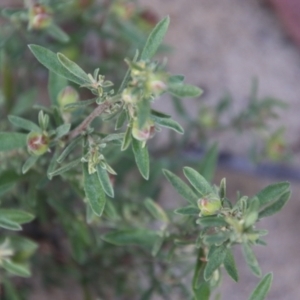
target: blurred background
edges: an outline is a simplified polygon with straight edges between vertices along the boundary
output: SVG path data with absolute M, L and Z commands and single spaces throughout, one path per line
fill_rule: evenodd
M 300 275 L 299 238 L 300 219 L 299 186 L 300 162 L 299 158 L 300 126 L 300 6 L 299 0 L 274 1 L 252 0 L 243 1 L 237 0 L 187 0 L 183 1 L 165 0 L 152 0 L 150 5 L 148 1 L 140 1 L 147 7 L 151 8 L 158 16 L 170 15 L 172 21 L 165 41 L 175 50 L 169 57 L 169 66 L 172 70 L 186 75 L 189 81 L 203 88 L 205 94 L 198 100 L 212 105 L 229 92 L 233 99 L 232 114 L 247 106 L 253 79 L 257 79 L 259 98 L 273 97 L 286 103 L 289 107 L 278 112 L 280 117 L 270 124 L 275 127 L 280 123 L 285 125 L 285 142 L 292 150 L 288 161 L 266 164 L 261 164 L 261 168 L 257 168 L 245 161 L 252 140 L 249 134 L 239 135 L 233 132 L 223 134 L 217 138 L 221 150 L 233 153 L 239 158 L 227 168 L 219 167 L 216 183 L 223 177 L 227 177 L 228 185 L 233 193 L 238 189 L 245 194 L 253 194 L 265 185 L 276 180 L 292 180 L 292 199 L 281 213 L 263 222 L 262 227 L 267 227 L 270 231 L 266 239 L 268 247 L 256 247 L 256 253 L 263 268 L 263 272 L 274 271 L 274 282 L 267 299 L 298 299 L 300 291 L 298 280 Z M 257 280 L 251 275 L 242 259 L 241 253 L 237 252 L 239 266 L 243 266 L 239 284 L 235 284 L 225 275 L 222 287 L 224 294 L 223 299 L 237 300 L 246 299 Z M 187 99 L 186 105 L 192 113 L 197 113 L 197 105 L 196 101 Z
M 300 288 L 297 281 L 300 276 L 299 239 L 300 217 L 299 188 L 300 172 L 300 120 L 299 116 L 300 106 L 300 1 L 296 0 L 183 0 L 138 0 L 139 5 L 145 8 L 155 20 L 170 14 L 171 22 L 165 41 L 168 46 L 169 53 L 163 53 L 161 57 L 168 56 L 168 69 L 178 74 L 185 74 L 187 81 L 204 89 L 204 95 L 198 99 L 185 99 L 183 105 L 188 113 L 209 129 L 213 129 L 215 120 L 214 109 L 221 101 L 230 103 L 227 114 L 219 117 L 226 123 L 226 119 L 234 119 L 236 128 L 241 123 L 240 119 L 252 118 L 240 113 L 249 106 L 249 101 L 254 98 L 262 101 L 280 103 L 274 113 L 278 118 L 274 118 L 268 125 L 272 131 L 262 131 L 258 135 L 256 129 L 245 135 L 243 130 L 218 132 L 211 130 L 209 138 L 218 143 L 220 151 L 219 165 L 214 182 L 219 182 L 221 178 L 226 177 L 229 191 L 232 195 L 238 190 L 245 194 L 253 195 L 266 185 L 279 180 L 289 180 L 292 184 L 292 199 L 281 213 L 269 219 L 262 221 L 262 227 L 271 230 L 266 239 L 268 247 L 257 247 L 255 252 L 265 274 L 271 270 L 274 274 L 274 282 L 267 299 L 272 300 L 293 300 L 299 298 Z M 236 252 L 240 273 L 240 281 L 237 285 L 228 276 L 224 276 L 224 282 L 221 289 L 224 293 L 222 299 L 235 300 L 246 299 L 257 282 L 244 263 L 241 253 Z M 58 289 L 51 292 L 51 299 L 77 299 L 77 291 L 72 286 L 72 291 L 65 292 Z M 171 199 L 178 197 L 173 190 L 166 187 L 161 196 L 162 202 L 172 209 Z M 178 114 L 170 98 L 166 98 L 162 108 L 161 102 L 157 105 L 168 114 Z M 33 300 L 50 299 L 37 281 Z M 196 138 L 191 142 L 189 155 L 200 155 L 202 145 L 197 144 Z M 165 142 L 167 134 L 156 137 L 154 144 L 159 146 Z M 0 0 L 2 6 L 12 5 L 21 1 Z M 257 137 L 268 147 L 253 144 Z M 199 100 L 205 109 L 199 112 Z M 265 119 L 263 114 L 260 119 Z

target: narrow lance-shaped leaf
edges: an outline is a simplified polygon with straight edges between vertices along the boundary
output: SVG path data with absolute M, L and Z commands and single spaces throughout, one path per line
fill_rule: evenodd
M 108 196 L 113 198 L 114 196 L 114 191 L 109 177 L 108 173 L 106 169 L 102 168 L 100 164 L 98 164 L 97 167 L 97 172 L 100 183 L 101 184 L 103 189 Z
M 167 16 L 156 25 L 150 34 L 148 38 L 141 54 L 141 58 L 142 60 L 151 59 L 155 54 L 163 40 L 168 28 L 170 22 L 170 18 Z
M 0 152 L 9 151 L 23 147 L 27 146 L 26 145 L 26 140 L 27 134 L 20 133 L 6 132 L 0 132 Z
M 201 89 L 195 86 L 186 84 L 178 83 L 173 83 L 168 85 L 168 92 L 174 96 L 179 98 L 188 97 L 199 97 L 203 92 Z
M 66 146 L 66 147 L 57 159 L 58 164 L 59 163 L 63 162 L 63 161 L 81 141 L 83 137 L 83 136 L 80 135 L 71 141 L 69 145 Z
M 213 274 L 216 269 L 222 264 L 226 256 L 227 251 L 226 246 L 227 245 L 222 245 L 218 247 L 217 247 L 213 253 L 208 257 L 208 261 L 205 268 L 204 272 L 204 276 L 205 280 L 209 280 Z
M 125 122 L 127 118 L 126 111 L 123 109 L 117 119 L 115 127 L 115 130 L 117 130 L 121 128 Z
M 11 123 L 17 127 L 19 127 L 26 130 L 30 131 L 41 132 L 41 128 L 39 126 L 32 122 L 23 118 L 15 116 L 10 115 L 8 118 Z
M 289 189 L 290 185 L 288 182 L 282 182 L 278 183 L 272 184 L 262 190 L 258 193 L 256 195 L 258 198 L 260 202 L 260 207 L 261 207 L 277 199 L 285 192 Z
M 27 266 L 26 265 L 18 264 L 13 262 L 9 259 L 3 259 L 2 262 L 2 267 L 9 272 L 15 275 L 21 276 L 24 277 L 28 277 L 30 276 L 30 272 Z
M 149 212 L 151 213 L 153 217 L 161 221 L 165 222 L 169 222 L 169 219 L 166 213 L 161 206 L 154 202 L 152 199 L 148 198 L 147 198 L 144 203 Z
M 125 151 L 129 146 L 132 140 L 131 130 L 131 126 L 127 126 L 127 127 L 123 140 L 121 148 L 121 151 Z
M 48 174 L 51 174 L 55 169 L 57 164 L 57 160 L 59 153 L 59 146 L 57 146 L 52 157 L 47 170 L 47 176 L 51 181 L 52 177 Z
M 67 43 L 70 39 L 70 37 L 59 27 L 55 24 L 53 23 L 46 29 L 47 33 L 53 37 L 55 39 L 63 43 Z
M 60 126 L 56 128 L 56 138 L 58 139 L 65 135 L 70 131 L 71 125 L 72 124 L 64 124 L 60 125 Z
M 97 173 L 89 174 L 88 170 L 88 166 L 87 162 L 82 164 L 83 170 L 83 181 L 85 194 L 87 198 L 89 204 L 96 215 L 101 216 L 105 207 L 106 201 L 105 193 L 100 183 Z
M 164 168 L 163 172 L 167 179 L 181 196 L 193 205 L 196 206 L 197 204 L 198 197 L 197 196 L 190 187 L 177 176 L 173 173 L 165 169 Z
M 288 201 L 291 195 L 291 193 L 292 192 L 288 191 L 286 192 L 280 196 L 280 198 L 275 202 L 268 206 L 260 212 L 259 213 L 258 217 L 261 218 L 273 215 L 280 211 L 285 205 Z
M 52 172 L 51 171 L 48 175 L 51 177 L 52 177 L 63 174 L 64 173 L 75 167 L 81 162 L 81 158 L 77 158 L 79 159 L 76 159 L 66 164 Z
M 0 227 L 10 230 L 17 231 L 21 230 L 22 228 L 19 224 L 6 218 L 4 217 L 6 216 L 0 216 Z
M 259 283 L 252 293 L 249 298 L 249 300 L 264 300 L 266 297 L 270 289 L 272 282 L 273 278 L 273 274 L 271 273 L 267 273 Z
M 150 250 L 153 246 L 158 237 L 157 233 L 154 231 L 146 229 L 128 229 L 126 230 L 117 230 L 104 235 L 102 238 L 105 241 L 119 246 L 130 245 L 134 245 L 143 246 L 149 249 L 150 247 Z
M 74 62 L 69 59 L 64 55 L 62 53 L 58 53 L 57 55 L 58 59 L 63 66 L 71 73 L 77 77 L 81 78 L 83 80 L 87 83 L 91 82 L 90 81 L 90 79 L 84 70 L 80 67 Z
M 205 216 L 207 217 L 202 217 L 197 220 L 196 223 L 200 225 L 205 228 L 208 227 L 217 227 L 224 226 L 228 225 L 228 224 L 223 217 L 211 216 Z
M 148 151 L 146 145 L 144 148 L 141 142 L 133 138 L 132 141 L 132 146 L 135 158 L 136 163 L 141 174 L 147 181 L 149 177 L 149 156 Z
M 198 208 L 193 205 L 189 205 L 189 206 L 182 207 L 175 210 L 174 213 L 182 215 L 199 215 L 200 210 L 198 209 L 200 208 Z
M 251 270 L 253 274 L 259 277 L 261 276 L 261 270 L 259 266 L 258 262 L 252 249 L 249 245 L 248 243 L 244 242 L 243 245 L 243 253 L 247 264 Z
M 205 179 L 209 182 L 212 180 L 216 169 L 218 157 L 218 148 L 216 143 L 215 143 L 207 150 L 204 156 L 201 160 L 201 162 L 198 170 Z
M 28 172 L 35 164 L 39 158 L 39 156 L 30 156 L 25 162 L 23 166 L 22 167 L 22 173 L 24 174 Z
M 149 100 L 145 99 L 144 98 L 142 102 L 141 100 L 138 104 L 138 113 L 137 111 L 138 125 L 139 129 L 142 129 L 148 119 L 149 119 L 150 115 L 150 111 L 151 109 Z
M 55 73 L 69 80 L 78 84 L 78 85 L 82 85 L 86 83 L 86 81 L 76 76 L 72 73 L 71 73 L 62 65 L 58 59 L 56 54 L 49 50 L 43 47 L 36 45 L 31 44 L 33 45 L 29 45 L 29 47 L 31 51 L 40 63 L 44 65 L 46 68 Z
M 170 118 L 161 118 L 153 116 L 151 118 L 158 124 L 161 126 L 172 129 L 178 133 L 183 134 L 184 132 L 184 130 L 180 124 L 174 120 Z
M 235 261 L 233 254 L 231 250 L 232 249 L 227 249 L 226 258 L 225 256 L 224 262 L 224 266 L 227 272 L 231 278 L 237 282 L 238 282 L 239 277 L 238 272 Z
M 30 222 L 35 218 L 33 214 L 24 211 L 13 209 L 0 209 L 0 214 L 1 218 L 2 216 L 11 221 L 20 224 L 22 224 Z
M 203 196 L 204 196 L 214 192 L 212 188 L 205 178 L 196 171 L 193 169 L 189 167 L 184 167 L 184 173 L 186 177 L 196 190 Z

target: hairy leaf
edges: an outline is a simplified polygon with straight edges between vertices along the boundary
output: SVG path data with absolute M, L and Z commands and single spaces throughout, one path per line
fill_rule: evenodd
M 164 168 L 163 172 L 167 179 L 181 196 L 193 205 L 196 206 L 197 204 L 198 197 L 197 196 L 190 187 L 177 176 L 173 173 L 165 169 Z
M 269 273 L 264 276 L 255 289 L 252 293 L 249 298 L 249 300 L 264 300 L 266 297 L 270 289 L 272 282 L 273 278 L 273 274 L 271 273 Z
M 158 23 L 154 28 L 150 34 L 142 51 L 141 55 L 141 59 L 143 60 L 150 59 L 154 56 L 163 40 L 164 37 L 166 33 L 170 22 L 170 18 L 167 16 Z
M 147 181 L 149 177 L 149 156 L 148 151 L 146 145 L 144 148 L 141 142 L 133 138 L 132 141 L 132 146 L 135 158 L 136 163 L 141 174 Z
M 26 146 L 26 140 L 27 134 L 20 133 L 6 132 L 0 132 L 0 152 L 9 151 L 17 149 Z

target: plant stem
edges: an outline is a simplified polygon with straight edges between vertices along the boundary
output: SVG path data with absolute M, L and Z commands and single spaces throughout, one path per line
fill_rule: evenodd
M 79 135 L 85 130 L 87 129 L 87 128 L 93 120 L 104 112 L 111 104 L 110 102 L 106 101 L 102 103 L 93 111 L 84 119 L 80 125 L 79 125 L 69 133 L 68 138 L 68 140 L 72 140 L 73 139 Z

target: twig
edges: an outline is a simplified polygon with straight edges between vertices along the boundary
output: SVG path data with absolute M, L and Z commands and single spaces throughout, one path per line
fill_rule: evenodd
M 70 132 L 68 136 L 68 140 L 71 140 L 79 135 L 85 130 L 87 129 L 87 128 L 94 119 L 105 111 L 111 104 L 111 103 L 107 101 L 102 103 L 83 120 L 83 122 Z

